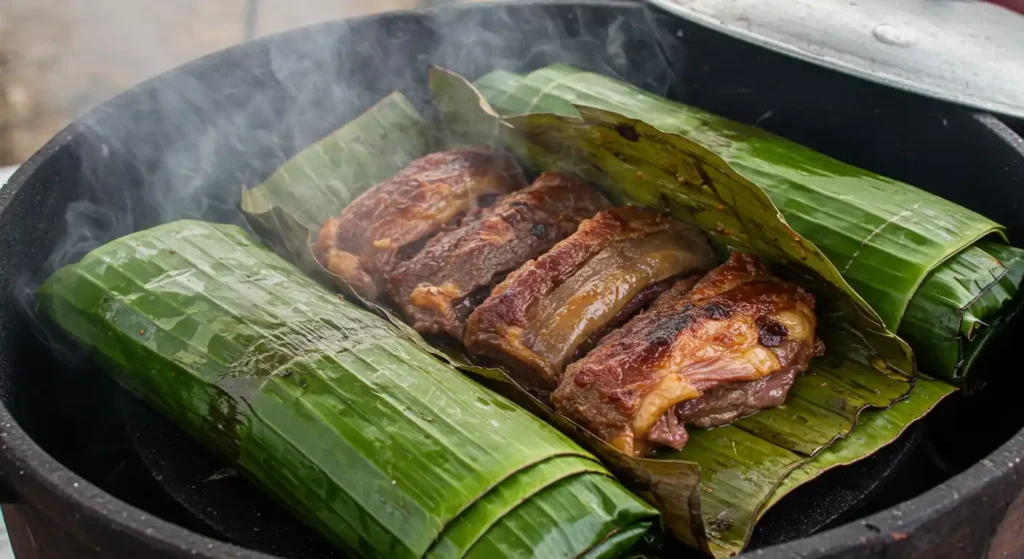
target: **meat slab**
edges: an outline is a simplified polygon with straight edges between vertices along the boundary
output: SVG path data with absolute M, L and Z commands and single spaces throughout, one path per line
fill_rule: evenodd
M 643 457 L 659 445 L 681 450 L 689 437 L 684 426 L 714 427 L 767 407 L 781 405 L 797 374 L 806 370 L 810 360 L 825 350 L 817 336 L 814 296 L 795 285 L 772 276 L 765 265 L 754 255 L 733 253 L 728 262 L 706 274 L 698 283 L 681 282 L 659 297 L 650 308 L 601 340 L 593 352 L 569 366 L 551 398 L 556 409 L 626 453 Z
M 418 254 L 397 266 L 388 279 L 388 294 L 393 304 L 400 309 L 416 330 L 425 333 L 446 332 L 461 341 L 468 316 L 473 309 L 490 294 L 492 288 L 510 272 L 551 249 L 556 243 L 575 232 L 581 221 L 610 206 L 598 191 L 572 175 L 550 172 L 541 175 L 531 186 L 506 196 L 492 206 L 471 212 L 456 229 L 443 232 L 432 238 Z

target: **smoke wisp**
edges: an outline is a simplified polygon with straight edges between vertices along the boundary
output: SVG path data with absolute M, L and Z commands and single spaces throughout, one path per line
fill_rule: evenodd
M 671 80 L 669 66 L 660 54 L 643 7 L 626 5 L 540 4 L 482 4 L 413 12 L 400 12 L 308 27 L 220 52 L 154 78 L 84 115 L 71 129 L 73 148 L 81 167 L 74 187 L 81 196 L 67 205 L 62 220 L 63 235 L 38 273 L 26 274 L 18 287 L 25 306 L 31 308 L 30 295 L 50 273 L 114 238 L 161 223 L 187 218 L 244 224 L 239 208 L 240 191 L 261 181 L 294 154 L 359 114 L 393 90 L 401 90 L 428 119 L 433 116 L 426 85 L 428 65 L 439 64 L 474 78 L 496 69 L 524 72 L 559 61 L 626 80 L 663 94 Z

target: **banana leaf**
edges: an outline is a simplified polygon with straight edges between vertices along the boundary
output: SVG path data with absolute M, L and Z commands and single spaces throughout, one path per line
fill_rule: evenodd
M 661 131 L 644 122 L 592 107 L 572 106 L 574 116 L 541 113 L 501 118 L 469 83 L 456 74 L 435 68 L 431 75 L 432 92 L 454 142 L 502 143 L 535 169 L 571 171 L 602 187 L 615 202 L 650 206 L 701 226 L 719 248 L 752 250 L 779 267 L 779 271 L 811 289 L 818 296 L 821 334 L 829 350 L 794 386 L 784 407 L 763 411 L 720 428 L 694 431 L 682 452 L 662 454 L 657 460 L 638 460 L 611 452 L 562 418 L 547 418 L 568 432 L 573 432 L 629 486 L 664 511 L 663 520 L 677 537 L 718 557 L 740 552 L 768 501 L 802 484 L 782 485 L 790 473 L 808 465 L 856 426 L 859 413 L 867 408 L 886 408 L 909 393 L 912 370 L 907 346 L 889 331 L 820 250 L 789 227 L 765 192 L 733 170 L 726 161 L 707 149 L 679 135 Z M 691 470 L 666 492 L 655 474 L 670 466 Z M 854 446 L 859 459 L 894 439 L 899 430 Z M 952 388 L 944 390 L 925 398 L 933 405 Z M 494 76 L 483 87 L 496 92 Z M 685 480 L 699 479 L 699 485 L 685 486 Z
M 1024 250 L 993 241 L 983 240 L 939 265 L 928 277 L 915 295 L 901 323 L 900 332 L 913 347 L 920 367 L 927 371 L 950 371 L 953 382 L 966 383 L 974 361 L 988 342 L 1019 311 L 1021 300 L 1017 297 L 1024 274 Z
M 643 535 L 658 513 L 620 486 L 593 457 L 542 421 L 430 356 L 397 332 L 387 321 L 328 292 L 235 226 L 181 220 L 127 236 L 96 249 L 79 262 L 57 271 L 38 291 L 39 309 L 85 348 L 105 362 L 118 381 L 211 448 L 234 461 L 272 496 L 352 555 L 368 557 L 517 557 L 522 549 L 543 549 L 559 556 L 615 556 Z
M 242 190 L 241 206 L 248 223 L 262 239 L 291 261 L 309 263 L 307 259 L 309 239 L 317 232 L 325 220 L 373 185 L 395 174 L 412 160 L 430 152 L 432 140 L 430 129 L 405 97 L 396 90 L 360 116 L 297 154 L 258 186 Z
M 965 381 L 977 349 L 983 346 L 1016 307 L 1011 301 L 1020 287 L 1020 275 L 974 250 L 966 250 L 983 237 L 1003 235 L 999 225 L 967 209 L 903 183 L 858 169 L 759 129 L 728 120 L 696 108 L 671 101 L 607 77 L 556 64 L 523 77 L 499 70 L 477 80 L 481 91 L 496 111 L 505 116 L 539 112 L 576 116 L 575 104 L 597 107 L 640 119 L 663 131 L 680 134 L 722 156 L 737 172 L 763 188 L 794 229 L 817 245 L 837 266 L 845 278 L 881 317 L 889 329 L 897 332 L 914 346 L 925 371 L 957 383 Z M 1006 278 L 997 283 L 992 277 Z
M 864 451 L 867 447 L 876 450 L 889 441 L 894 440 L 912 423 L 929 412 L 946 396 L 951 393 L 952 387 L 947 383 L 919 373 L 915 378 L 915 387 L 907 397 L 885 410 L 870 409 L 863 412 L 854 431 L 847 436 L 835 442 L 822 452 L 786 476 L 758 513 L 758 519 L 770 508 L 796 487 L 813 479 L 833 468 L 851 464 L 865 457 Z

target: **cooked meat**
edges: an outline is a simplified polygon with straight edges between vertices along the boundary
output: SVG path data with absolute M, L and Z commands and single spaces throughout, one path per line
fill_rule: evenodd
M 341 278 L 359 294 L 369 299 L 377 299 L 386 278 L 396 265 L 414 255 L 428 239 L 447 225 L 455 223 L 465 214 L 490 200 L 525 186 L 525 180 L 517 164 L 505 154 L 485 148 L 460 148 L 428 155 L 414 161 L 393 177 L 373 187 L 344 208 L 337 217 L 328 219 L 319 232 L 315 250 L 318 259 L 331 272 Z
M 782 403 L 797 373 L 805 371 L 810 360 L 825 350 L 817 335 L 813 296 L 794 284 L 773 277 L 756 255 L 734 253 L 727 263 L 710 272 L 695 285 L 682 281 L 658 298 L 650 308 L 607 336 L 585 357 L 569 366 L 551 398 L 555 408 L 626 453 L 644 456 L 657 444 L 681 449 L 688 437 L 684 425 L 708 427 L 724 424 L 740 416 Z
M 581 358 L 594 348 L 603 337 L 626 322 L 639 312 L 647 307 L 661 295 L 676 284 L 680 278 L 676 277 L 663 280 L 648 286 L 631 299 L 616 315 L 577 347 L 571 362 Z M 700 274 L 693 274 L 683 279 L 691 285 L 695 284 L 700 278 Z
M 675 408 L 675 415 L 681 423 L 701 428 L 708 428 L 726 424 L 740 417 L 746 416 L 765 408 L 776 407 L 784 403 L 788 392 L 795 380 L 798 371 L 792 367 L 788 367 L 757 380 L 723 383 L 704 391 L 701 397 L 679 403 Z
M 714 256 L 707 242 L 696 227 L 663 217 L 649 209 L 623 207 L 604 211 L 582 223 L 576 233 L 559 243 L 549 252 L 511 273 L 469 317 L 465 338 L 466 347 L 473 353 L 492 357 L 508 365 L 522 382 L 536 389 L 554 389 L 565 366 L 580 345 L 610 322 L 636 297 L 649 287 L 668 278 L 709 270 L 714 264 Z
M 514 269 L 546 252 L 559 241 L 575 232 L 581 221 L 610 206 L 601 194 L 576 177 L 559 173 L 544 173 L 529 187 L 509 195 L 494 205 L 468 215 L 459 228 L 441 233 L 430 240 L 416 256 L 397 266 L 388 279 L 388 295 L 392 302 L 403 311 L 416 330 L 426 333 L 447 332 L 461 341 L 469 313 L 490 293 L 492 286 Z

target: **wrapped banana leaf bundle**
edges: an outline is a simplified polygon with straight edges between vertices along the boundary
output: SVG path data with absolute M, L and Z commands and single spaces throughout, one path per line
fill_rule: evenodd
M 522 76 L 500 71 L 481 77 L 475 84 L 496 112 L 505 116 L 540 113 L 578 116 L 577 106 L 601 108 L 641 120 L 662 131 L 681 135 L 720 155 L 732 168 L 764 190 L 792 228 L 819 247 L 889 328 L 911 343 L 921 370 L 958 384 L 965 382 L 978 352 L 1020 306 L 1014 302 L 1024 276 L 1024 251 L 1007 245 L 1000 225 L 965 208 L 898 181 L 859 169 L 757 128 L 737 123 L 694 107 L 674 102 L 610 78 L 562 65 L 554 65 Z
M 180 220 L 113 241 L 54 274 L 38 291 L 41 310 L 102 362 L 121 384 L 168 416 L 189 433 L 237 464 L 273 497 L 354 557 L 613 557 L 628 548 L 656 522 L 657 512 L 621 486 L 595 458 L 545 423 L 442 363 L 399 334 L 387 321 L 332 294 L 235 226 Z

